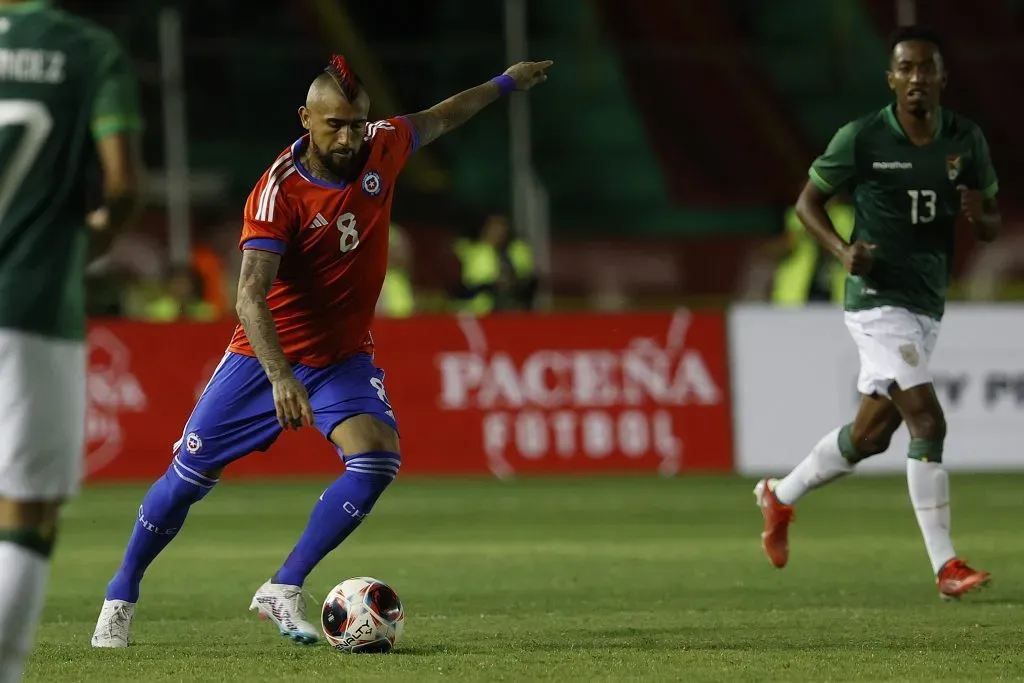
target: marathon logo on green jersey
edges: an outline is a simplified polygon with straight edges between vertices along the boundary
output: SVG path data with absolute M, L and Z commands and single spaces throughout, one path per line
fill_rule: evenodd
M 891 161 L 875 161 L 872 165 L 873 170 L 909 170 L 913 168 L 913 162 Z
M 66 76 L 65 66 L 67 62 L 66 54 L 62 52 L 36 49 L 0 49 L 0 81 L 8 81 L 47 84 L 55 84 L 62 83 Z

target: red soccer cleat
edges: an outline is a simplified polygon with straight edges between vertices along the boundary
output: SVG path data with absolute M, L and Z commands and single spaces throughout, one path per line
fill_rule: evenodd
M 958 558 L 952 558 L 940 570 L 937 577 L 937 583 L 940 593 L 940 597 L 945 600 L 957 600 L 964 594 L 974 589 L 982 587 L 988 584 L 991 575 L 987 572 L 978 571 L 967 565 L 965 561 Z
M 772 565 L 777 568 L 783 568 L 787 563 L 789 554 L 788 537 L 788 525 L 795 520 L 795 510 L 793 506 L 783 504 L 779 502 L 772 489 L 778 480 L 770 479 L 762 479 L 755 487 L 754 494 L 758 505 L 761 509 L 765 523 L 765 528 L 761 535 L 762 547 Z

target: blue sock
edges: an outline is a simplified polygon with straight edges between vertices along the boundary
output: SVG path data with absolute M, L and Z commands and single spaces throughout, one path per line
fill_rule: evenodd
M 352 456 L 346 460 L 346 471 L 321 495 L 312 512 L 308 524 L 295 547 L 282 566 L 272 578 L 272 583 L 301 586 L 314 567 L 329 553 L 344 541 L 369 513 L 376 501 L 397 474 L 400 464 L 400 454 L 384 451 L 375 451 Z
M 134 603 L 138 601 L 140 584 L 146 569 L 163 549 L 170 543 L 182 526 L 192 504 L 202 499 L 218 481 L 185 466 L 176 456 L 164 476 L 153 484 L 144 498 L 120 568 L 107 586 L 106 600 L 118 599 Z

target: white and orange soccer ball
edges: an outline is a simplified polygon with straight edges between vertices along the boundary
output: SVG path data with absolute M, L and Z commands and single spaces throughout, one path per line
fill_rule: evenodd
M 328 642 L 339 651 L 354 653 L 386 653 L 391 651 L 401 637 L 404 626 L 404 608 L 396 592 L 385 583 L 370 577 L 356 577 L 348 579 L 334 587 L 327 596 L 323 604 L 322 615 L 322 628 Z

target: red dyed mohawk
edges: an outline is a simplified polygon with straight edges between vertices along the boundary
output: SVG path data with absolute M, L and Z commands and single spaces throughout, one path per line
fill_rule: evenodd
M 351 69 L 344 56 L 336 54 L 333 54 L 325 72 L 331 75 L 338 85 L 346 99 L 351 103 L 358 97 L 362 84 L 355 72 Z

